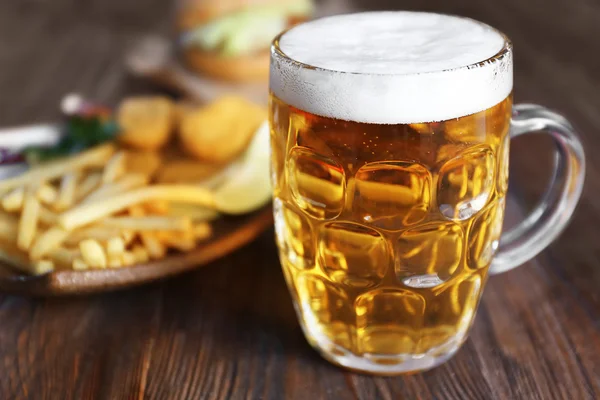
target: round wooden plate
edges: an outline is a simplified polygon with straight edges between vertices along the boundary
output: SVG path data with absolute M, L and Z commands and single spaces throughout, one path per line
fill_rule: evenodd
M 273 218 L 270 204 L 250 214 L 238 217 L 221 217 L 213 223 L 214 235 L 207 241 L 200 244 L 193 251 L 185 253 L 174 252 L 162 260 L 124 268 L 81 271 L 58 271 L 39 276 L 30 276 L 19 272 L 5 263 L 0 262 L 0 291 L 15 294 L 34 296 L 49 296 L 76 295 L 115 290 L 146 283 L 195 269 L 219 258 L 235 250 L 251 241 L 273 224 Z
M 145 283 L 171 276 L 205 265 L 229 253 L 250 242 L 273 224 L 272 208 L 269 204 L 252 213 L 235 217 L 222 216 L 212 222 L 213 236 L 208 240 L 200 243 L 196 249 L 186 253 L 172 252 L 164 259 L 141 265 L 112 269 L 80 271 L 57 271 L 39 276 L 30 276 L 15 269 L 5 262 L 0 261 L 0 291 L 15 294 L 35 296 L 51 296 L 84 294 L 114 290 Z M 34 145 L 50 145 L 57 142 L 61 131 L 59 124 L 45 124 L 24 127 L 1 129 L 0 134 L 0 147 L 16 151 L 24 147 Z M 22 171 L 27 167 L 23 164 L 0 165 L 0 179 L 5 179 Z

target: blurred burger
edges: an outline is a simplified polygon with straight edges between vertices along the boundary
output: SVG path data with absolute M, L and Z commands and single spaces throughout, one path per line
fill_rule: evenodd
M 177 31 L 180 36 L 182 56 L 188 67 L 201 74 L 228 81 L 243 82 L 267 80 L 269 71 L 269 49 L 272 39 L 280 32 L 292 25 L 309 19 L 313 10 L 312 0 L 186 0 L 179 10 L 176 25 Z

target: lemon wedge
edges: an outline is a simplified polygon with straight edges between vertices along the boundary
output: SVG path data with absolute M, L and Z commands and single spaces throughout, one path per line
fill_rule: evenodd
M 270 181 L 270 141 L 268 124 L 266 120 L 258 129 L 246 150 L 236 162 L 235 168 L 228 171 L 228 179 L 216 188 L 214 198 L 217 209 L 223 213 L 235 215 L 247 213 L 256 210 L 271 200 L 272 192 Z

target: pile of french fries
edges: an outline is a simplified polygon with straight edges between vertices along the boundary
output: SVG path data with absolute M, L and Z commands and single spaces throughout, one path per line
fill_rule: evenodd
M 2 194 L 0 220 L 0 257 L 29 274 L 40 274 L 61 269 L 86 270 L 92 268 L 117 268 L 163 258 L 169 249 L 188 251 L 194 248 L 199 241 L 205 240 L 211 236 L 210 220 L 218 216 L 211 191 L 197 185 L 149 185 L 149 171 L 131 169 L 129 161 L 141 155 L 116 148 L 115 144 L 105 144 L 69 158 L 33 168 L 21 175 L 0 182 L 0 190 Z
M 188 137 L 178 139 L 188 156 L 169 156 L 167 131 L 173 131 L 173 105 L 157 99 L 140 99 L 123 105 L 118 113 L 125 131 L 118 142 L 101 145 L 70 157 L 33 167 L 21 175 L 0 181 L 0 258 L 28 274 L 38 275 L 57 270 L 81 270 L 125 267 L 163 258 L 170 249 L 185 251 L 193 250 L 198 243 L 211 237 L 211 221 L 219 216 L 219 211 L 236 213 L 243 193 L 230 195 L 231 184 L 220 193 L 216 188 L 226 177 L 227 164 L 244 150 L 251 138 L 247 133 L 243 143 L 217 146 L 218 140 L 210 131 L 210 126 L 199 126 L 199 136 L 194 138 L 193 128 L 202 124 L 218 124 L 218 118 L 232 120 L 226 113 L 215 119 L 218 110 L 202 109 L 181 122 Z M 231 99 L 220 103 L 222 108 L 234 103 Z M 234 208 L 222 199 L 236 199 Z M 199 152 L 207 153 L 206 158 L 192 156 Z M 198 137 L 211 146 L 204 148 Z M 263 142 L 250 147 L 265 147 Z M 268 175 L 262 167 L 261 177 Z M 251 211 L 242 208 L 239 213 Z

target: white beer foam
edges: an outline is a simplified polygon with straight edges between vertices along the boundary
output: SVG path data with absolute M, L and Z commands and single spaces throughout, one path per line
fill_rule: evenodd
M 270 89 L 277 97 L 298 108 L 318 115 L 351 121 L 386 124 L 428 122 L 447 120 L 475 113 L 496 105 L 511 93 L 513 83 L 511 50 L 507 51 L 500 57 L 489 60 L 505 48 L 505 37 L 492 27 L 467 18 L 429 13 L 407 12 L 369 12 L 329 17 L 312 21 L 292 28 L 280 37 L 279 47 L 283 55 L 273 47 L 271 62 Z

